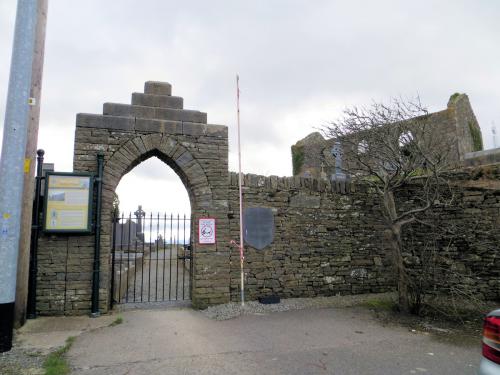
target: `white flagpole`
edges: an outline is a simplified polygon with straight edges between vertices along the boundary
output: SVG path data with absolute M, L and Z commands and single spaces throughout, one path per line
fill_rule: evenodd
M 239 83 L 239 77 L 237 74 L 236 78 L 237 94 L 237 117 L 238 139 L 238 152 L 239 174 L 239 197 L 240 209 L 239 213 L 240 221 L 240 239 L 239 243 L 240 255 L 241 284 L 241 304 L 242 308 L 245 304 L 244 297 L 244 250 L 243 227 L 243 211 L 242 188 L 242 182 L 241 159 L 240 132 L 240 111 L 239 100 L 240 96 Z

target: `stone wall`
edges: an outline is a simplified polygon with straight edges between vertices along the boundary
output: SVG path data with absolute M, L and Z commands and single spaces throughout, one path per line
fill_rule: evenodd
M 500 300 L 500 165 L 462 170 L 451 175 L 449 194 L 421 218 L 425 225 L 416 223 L 404 231 L 404 241 L 408 265 L 420 279 L 429 283 L 429 292 L 449 294 L 467 294 L 479 299 Z M 406 201 L 407 207 L 411 207 L 412 190 L 417 187 L 410 187 L 400 194 L 400 199 Z M 436 246 L 437 252 L 433 255 L 432 246 Z M 429 262 L 431 256 L 434 260 Z
M 304 178 L 285 178 L 244 175 L 244 201 L 246 207 L 267 207 L 273 209 L 275 221 L 275 241 L 263 250 L 257 250 L 247 246 L 245 264 L 246 292 L 249 299 L 275 294 L 285 297 L 304 297 L 391 291 L 395 288 L 391 259 L 383 238 L 384 227 L 377 197 L 366 186 L 352 185 L 343 195 L 338 187 L 332 186 L 327 182 Z M 500 254 L 498 247 L 500 240 L 500 165 L 486 170 L 468 170 L 451 175 L 450 201 L 443 201 L 421 219 L 434 226 L 431 231 L 428 225 L 414 224 L 404 230 L 405 260 L 413 275 L 422 273 L 422 264 L 429 264 L 429 259 L 421 258 L 429 254 L 422 249 L 435 245 L 438 255 L 430 288 L 435 293 L 467 292 L 486 299 L 495 300 L 500 299 Z M 239 223 L 237 174 L 231 172 L 229 196 L 231 238 L 237 240 L 239 236 Z M 239 300 L 239 254 L 235 249 L 231 254 L 231 299 Z M 397 195 L 400 203 L 407 208 L 413 206 L 412 191 L 416 186 L 407 187 Z
M 274 210 L 275 232 L 274 242 L 261 251 L 247 246 L 245 254 L 246 292 L 249 299 L 275 294 L 285 297 L 304 297 L 382 292 L 394 289 L 394 282 L 387 252 L 382 245 L 383 228 L 379 219 L 380 215 L 377 202 L 368 192 L 367 187 L 350 188 L 342 195 L 342 189 L 331 186 L 328 182 L 296 177 L 279 178 L 275 176 L 268 177 L 253 175 L 244 175 L 244 197 L 245 207 L 266 207 Z M 231 239 L 239 240 L 238 174 L 230 173 L 229 207 Z M 239 254 L 236 248 L 231 254 L 231 298 L 238 301 L 240 279 Z
M 88 314 L 90 310 L 92 283 L 92 271 L 94 248 L 94 238 L 90 236 L 79 236 L 41 235 L 39 240 L 38 257 L 37 300 L 37 312 L 42 315 L 75 315 Z M 103 311 L 106 311 L 103 303 Z M 109 263 L 106 258 L 105 264 Z
M 282 297 L 306 297 L 391 291 L 395 289 L 390 252 L 384 245 L 384 228 L 378 201 L 368 187 L 360 185 L 334 186 L 325 181 L 294 177 L 259 176 L 244 175 L 244 199 L 246 207 L 267 207 L 273 210 L 275 222 L 274 243 L 260 251 L 246 245 L 245 274 L 247 299 L 276 294 Z M 421 273 L 426 254 L 422 250 L 431 244 L 437 245 L 439 260 L 431 292 L 448 293 L 452 290 L 467 291 L 485 299 L 496 300 L 500 299 L 500 256 L 497 245 L 500 241 L 500 166 L 489 168 L 473 169 L 453 174 L 452 185 L 453 201 L 439 204 L 421 219 L 435 227 L 431 231 L 427 225 L 415 224 L 405 230 L 405 257 L 412 272 Z M 38 309 L 44 314 L 82 314 L 88 312 L 90 304 L 91 277 L 93 246 L 92 237 L 71 237 L 51 236 L 40 239 Z M 198 279 L 198 287 L 207 293 L 225 283 L 234 302 L 239 299 L 240 268 L 238 250 L 234 248 L 227 256 L 227 271 L 231 275 L 218 281 Z M 239 239 L 239 211 L 237 174 L 229 173 L 228 208 L 229 232 L 218 232 L 219 241 L 226 243 Z M 398 199 L 409 208 L 412 204 L 412 186 L 399 193 Z M 457 234 L 451 242 L 448 230 Z M 207 305 L 224 301 L 208 300 Z
M 500 164 L 500 148 L 491 149 L 482 151 L 472 152 L 465 154 L 464 165 L 468 167 L 475 166 L 481 166 L 495 164 Z

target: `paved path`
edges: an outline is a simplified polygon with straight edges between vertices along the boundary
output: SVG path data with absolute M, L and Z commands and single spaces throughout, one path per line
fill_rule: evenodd
M 121 303 L 130 303 L 153 302 L 190 299 L 190 285 L 189 260 L 184 261 L 177 258 L 177 250 L 174 248 L 171 252 L 168 248 L 165 250 L 154 251 L 146 254 L 144 258 L 140 257 L 136 260 L 135 254 L 123 254 L 123 262 L 122 267 L 128 267 L 130 264 L 132 270 L 128 276 L 128 290 L 120 297 Z M 127 277 L 125 272 L 123 277 Z
M 76 375 L 175 374 L 317 374 L 354 375 L 431 374 L 440 375 L 475 374 L 480 357 L 480 346 L 457 346 L 436 341 L 431 336 L 419 333 L 413 333 L 402 327 L 384 327 L 374 319 L 369 311 L 359 308 L 330 309 L 323 309 L 292 311 L 262 315 L 248 315 L 225 321 L 215 321 L 207 319 L 201 312 L 185 309 L 128 311 L 123 313 L 124 323 L 118 326 L 105 328 L 84 334 L 78 338 L 69 353 L 70 362 Z

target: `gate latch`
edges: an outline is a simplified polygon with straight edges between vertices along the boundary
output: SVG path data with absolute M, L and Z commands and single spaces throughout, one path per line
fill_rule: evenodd
M 182 256 L 178 256 L 178 259 L 182 260 L 186 260 L 187 259 L 192 260 L 192 248 L 190 244 L 185 244 L 184 246 L 183 244 L 184 251 L 184 255 Z

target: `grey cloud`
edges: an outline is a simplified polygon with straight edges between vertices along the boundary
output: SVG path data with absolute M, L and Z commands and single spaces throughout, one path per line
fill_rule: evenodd
M 496 120 L 499 127 L 500 75 L 498 68 L 500 50 L 496 46 L 500 37 L 497 21 L 500 17 L 500 5 L 490 1 L 423 1 L 415 2 L 385 1 L 307 1 L 263 0 L 248 2 L 238 1 L 140 1 L 97 1 L 74 2 L 54 0 L 50 2 L 41 126 L 48 123 L 64 127 L 73 127 L 76 112 L 100 112 L 104 101 L 130 102 L 130 92 L 141 90 L 144 81 L 151 79 L 171 81 L 175 93 L 184 97 L 186 107 L 208 112 L 209 122 L 230 125 L 231 148 L 235 148 L 235 74 L 240 73 L 242 88 L 242 118 L 244 141 L 253 145 L 263 144 L 284 155 L 295 141 L 296 130 L 289 132 L 283 120 L 288 115 L 309 109 L 314 102 L 323 103 L 332 98 L 331 113 L 339 110 L 346 98 L 383 100 L 396 95 L 413 95 L 418 92 L 432 111 L 445 108 L 449 95 L 456 91 L 468 93 L 483 129 L 486 145 L 492 144 L 488 138 L 491 120 Z M 0 41 L 4 50 L 11 50 L 5 36 L 13 26 L 13 1 L 1 5 Z M 4 109 L 8 59 L 0 58 L 0 116 Z M 307 121 L 300 125 L 305 135 L 317 124 Z M 248 170 L 259 171 L 269 166 L 248 164 Z

